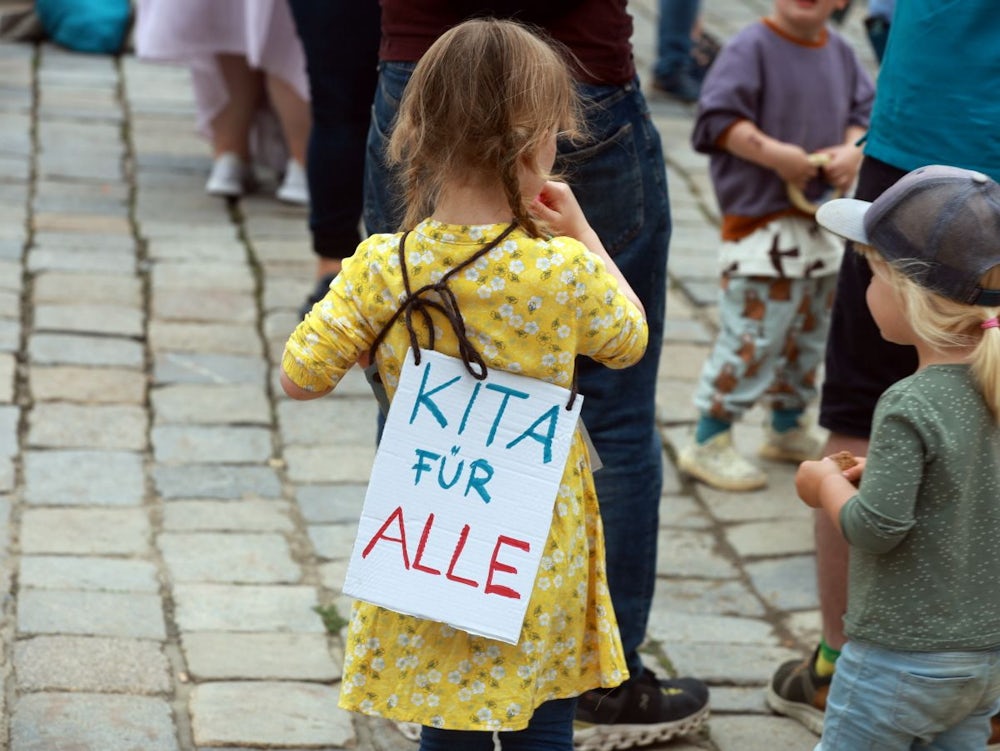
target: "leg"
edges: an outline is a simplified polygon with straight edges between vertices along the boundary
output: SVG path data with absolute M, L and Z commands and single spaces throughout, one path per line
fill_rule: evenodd
M 594 690 L 581 697 L 577 717 L 591 725 L 584 731 L 607 740 L 628 735 L 627 724 L 643 724 L 647 742 L 698 730 L 707 713 L 708 692 L 704 685 L 693 679 L 675 682 L 676 692 L 667 693 L 643 664 L 638 649 L 644 640 L 656 578 L 656 548 L 662 473 L 662 449 L 655 419 L 655 389 L 662 339 L 666 290 L 666 266 L 670 219 L 666 175 L 658 133 L 652 124 L 637 81 L 623 87 L 582 86 L 588 132 L 595 138 L 582 153 L 563 144 L 555 168 L 567 177 L 589 221 L 644 304 L 650 328 L 649 347 L 639 364 L 623 370 L 609 370 L 585 358 L 577 361 L 579 389 L 585 397 L 582 416 L 605 466 L 594 475 L 604 529 L 609 584 L 631 678 L 612 694 Z
M 283 80 L 273 75 L 267 75 L 265 79 L 267 92 L 278 116 L 291 158 L 301 165 L 305 165 L 307 145 L 311 126 L 309 103 L 302 99 L 292 86 Z
M 471 731 L 449 730 L 424 726 L 421 730 L 419 751 L 494 751 L 493 732 L 481 731 Z
M 361 216 L 364 175 L 365 143 L 377 78 L 377 55 L 380 36 L 380 11 L 377 3 L 317 3 L 312 0 L 289 0 L 306 58 L 310 84 L 312 123 L 306 160 L 310 195 L 310 225 L 317 262 L 317 279 L 338 272 L 341 259 L 353 253 L 360 238 L 359 221 Z
M 216 60 L 226 84 L 228 99 L 224 108 L 211 122 L 214 155 L 217 157 L 225 153 L 234 153 L 245 162 L 249 162 L 249 134 L 254 115 L 261 101 L 262 89 L 262 75 L 248 67 L 246 58 L 240 55 L 216 55 Z
M 573 751 L 573 720 L 577 702 L 576 698 L 547 701 L 536 708 L 526 729 L 519 731 L 499 733 L 500 747 L 505 751 Z
M 700 0 L 659 0 L 659 19 L 657 31 L 657 60 L 654 66 L 654 87 L 674 96 L 682 101 L 691 102 L 696 101 L 700 92 L 700 83 L 694 74 L 695 66 L 691 56 L 692 40 L 692 32 L 697 22 Z

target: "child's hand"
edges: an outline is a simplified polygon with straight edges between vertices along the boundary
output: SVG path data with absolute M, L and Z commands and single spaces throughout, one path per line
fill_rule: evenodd
M 801 500 L 809 506 L 815 508 L 821 508 L 820 493 L 820 486 L 825 477 L 832 475 L 838 475 L 842 474 L 837 464 L 829 458 L 824 458 L 820 460 L 806 461 L 801 463 L 795 477 L 796 490 Z
M 782 180 L 802 190 L 806 188 L 807 183 L 818 175 L 820 169 L 812 163 L 807 152 L 797 145 L 786 143 L 780 143 L 774 147 L 772 159 L 772 167 Z
M 856 178 L 862 160 L 863 152 L 861 148 L 851 144 L 843 144 L 823 149 L 819 152 L 830 156 L 830 162 L 823 167 L 824 179 L 835 188 L 844 192 L 848 191 Z
M 555 234 L 574 238 L 582 241 L 591 230 L 590 226 L 570 187 L 566 183 L 549 180 L 545 183 L 538 196 L 532 203 L 530 212 L 546 224 Z
M 855 457 L 856 464 L 842 472 L 844 477 L 855 486 L 859 486 L 866 462 L 866 457 Z

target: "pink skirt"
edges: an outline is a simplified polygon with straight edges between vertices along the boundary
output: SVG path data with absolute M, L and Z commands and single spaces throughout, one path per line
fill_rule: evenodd
M 137 55 L 141 60 L 186 64 L 191 70 L 200 131 L 210 136 L 210 122 L 226 104 L 228 96 L 224 80 L 214 57 L 219 54 L 245 55 L 250 66 L 288 82 L 305 101 L 310 100 L 304 53 L 286 0 L 138 0 L 135 42 Z M 316 0 L 322 2 L 342 0 Z

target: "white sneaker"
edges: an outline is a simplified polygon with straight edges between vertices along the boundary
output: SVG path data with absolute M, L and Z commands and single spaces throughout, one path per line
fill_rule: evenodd
M 681 450 L 678 459 L 678 468 L 685 473 L 717 489 L 731 491 L 749 491 L 764 487 L 767 483 L 767 476 L 763 471 L 741 456 L 732 446 L 730 430 L 718 434 L 702 445 L 694 442 Z
M 253 190 L 256 186 L 256 181 L 251 167 L 234 152 L 225 152 L 217 157 L 214 161 L 210 175 L 205 186 L 206 192 L 211 195 L 229 197 L 238 197 Z
M 821 441 L 802 425 L 783 432 L 777 432 L 771 427 L 767 426 L 765 442 L 760 446 L 758 453 L 760 457 L 776 461 L 795 463 L 819 458 L 822 447 Z
M 276 197 L 282 201 L 299 205 L 308 205 L 310 200 L 307 178 L 305 170 L 297 161 L 289 159 L 283 181 L 276 193 Z

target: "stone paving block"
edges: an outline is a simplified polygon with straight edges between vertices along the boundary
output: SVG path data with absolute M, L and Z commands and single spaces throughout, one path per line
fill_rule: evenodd
M 175 289 L 188 290 L 190 294 L 213 294 L 218 290 L 253 292 L 256 287 L 256 281 L 247 266 L 235 266 L 231 263 L 207 262 L 202 261 L 192 262 L 181 262 L 165 261 L 156 263 L 153 267 L 151 275 L 151 288 L 155 293 L 163 289 Z
M 227 680 L 258 680 L 329 681 L 339 680 L 341 673 L 340 659 L 334 661 L 325 634 L 249 633 L 189 633 L 182 636 L 182 645 L 189 673 L 196 681 Z
M 20 550 L 24 555 L 43 554 L 90 555 L 143 555 L 148 551 L 152 534 L 147 514 L 143 509 L 100 509 L 60 508 L 50 509 L 28 508 L 22 514 L 20 536 Z
M 774 751 L 778 749 L 812 749 L 819 739 L 795 720 L 778 716 L 742 717 L 713 716 L 711 723 L 711 737 L 717 751 Z
M 150 323 L 149 330 L 150 347 L 155 351 L 190 352 L 252 356 L 259 356 L 263 354 L 263 346 L 255 327 L 245 324 L 196 323 L 155 320 Z
M 211 531 L 269 532 L 292 532 L 294 528 L 290 504 L 284 501 L 239 500 L 235 501 L 187 500 L 172 500 L 163 504 L 161 508 L 163 530 L 173 532 Z
M 266 462 L 272 455 L 272 436 L 268 429 L 261 427 L 180 425 L 156 425 L 150 433 L 156 461 L 165 464 L 248 464 Z
M 331 561 L 321 564 L 318 569 L 322 586 L 336 592 L 341 592 L 346 576 L 349 560 L 347 559 L 342 559 Z M 350 613 L 349 608 L 340 612 L 346 617 Z
M 115 305 L 76 304 L 60 305 L 44 305 L 36 305 L 33 323 L 35 331 L 59 331 L 113 335 L 127 337 L 141 337 L 143 333 L 143 314 L 141 310 Z
M 350 713 L 337 708 L 338 691 L 328 686 L 293 682 L 220 682 L 200 684 L 193 689 L 189 701 L 195 744 L 212 746 L 241 744 L 275 746 L 321 746 L 352 747 L 355 737 Z
M 792 635 L 800 644 L 805 646 L 810 654 L 822 635 L 821 625 L 822 621 L 818 606 L 816 609 L 784 613 L 781 621 Z
M 288 544 L 282 535 L 270 533 L 224 533 L 197 532 L 193 533 L 162 533 L 156 539 L 171 579 L 176 582 L 263 583 L 294 583 L 301 580 L 302 574 L 297 564 L 292 560 Z
M 660 507 L 660 527 L 675 527 L 691 529 L 707 529 L 714 523 L 712 519 L 693 498 L 677 493 L 662 496 Z M 669 570 L 658 569 L 661 574 L 670 574 Z
M 63 334 L 36 333 L 31 336 L 28 343 L 29 360 L 32 364 L 125 367 L 139 369 L 143 367 L 144 361 L 143 346 L 138 342 L 122 339 Z
M 21 557 L 18 579 L 20 586 L 35 589 L 63 589 L 158 593 L 160 588 L 156 566 L 150 561 L 125 559 L 69 556 L 36 556 L 29 555 Z
M 657 617 L 669 618 L 671 613 L 686 613 L 708 615 L 732 615 L 744 617 L 759 617 L 764 615 L 764 609 L 757 597 L 753 593 L 742 581 L 720 579 L 712 580 L 682 579 L 658 579 L 655 586 L 653 610 Z
M 219 584 L 193 584 L 181 583 L 174 586 L 175 620 L 182 632 L 203 632 L 216 631 L 239 632 L 268 632 L 325 633 L 322 621 L 314 609 L 318 604 L 316 591 L 314 587 L 290 585 L 279 586 L 257 585 L 231 586 Z
M 8 260 L 0 259 L 0 289 L 9 290 L 19 294 L 22 286 L 22 271 L 20 263 L 13 260 Z
M 778 665 L 787 660 L 799 657 L 799 652 L 782 647 L 759 644 L 750 649 L 744 644 L 734 644 L 722 642 L 679 642 L 664 645 L 670 660 L 679 675 L 693 675 L 711 684 L 754 686 L 765 686 Z
M 18 690 L 23 692 L 44 691 L 64 691 L 141 694 L 145 695 L 167 693 L 171 690 L 170 666 L 159 644 L 154 642 L 124 639 L 93 637 L 42 636 L 19 641 L 14 645 L 14 665 Z
M 48 634 L 108 636 L 143 639 L 166 640 L 166 632 L 160 597 L 154 594 L 63 590 L 39 590 L 21 589 L 18 596 L 17 629 L 19 634 Z
M 94 212 L 86 213 L 44 212 L 34 214 L 32 221 L 33 228 L 38 231 L 49 231 L 93 233 L 129 235 L 131 231 L 131 224 L 127 216 Z
M 251 293 L 221 290 L 210 294 L 194 295 L 185 290 L 171 289 L 162 289 L 154 292 L 152 299 L 152 316 L 158 320 L 221 322 L 239 324 L 256 324 L 257 316 L 256 302 Z
M 658 534 L 657 553 L 657 570 L 666 572 L 673 576 L 707 578 L 737 578 L 739 571 L 732 561 L 719 550 L 714 533 L 674 528 L 661 528 Z
M 342 397 L 335 395 L 311 401 L 283 401 L 277 405 L 278 422 L 285 445 L 313 445 L 320 444 L 338 446 L 376 446 L 378 407 L 368 395 L 361 397 Z
M 307 530 L 316 555 L 322 560 L 350 558 L 354 545 L 358 526 L 356 518 L 353 522 L 344 524 L 320 525 L 310 525 Z
M 0 290 L 0 316 L 11 320 L 20 319 L 21 315 L 21 301 L 20 294 L 12 290 Z M 0 242 L 0 246 L 2 246 L 3 242 Z M 1 255 L 3 250 L 0 250 Z
M 20 342 L 22 330 L 20 319 L 14 319 L 0 318 L 0 352 L 17 352 L 20 348 Z
M 228 384 L 236 383 L 262 385 L 267 375 L 267 365 L 258 357 L 193 353 L 158 352 L 154 354 L 154 381 L 159 384 L 180 383 Z
M 283 454 L 287 464 L 289 480 L 298 483 L 368 483 L 375 455 L 375 446 L 325 446 L 287 446 Z
M 18 427 L 20 416 L 20 408 L 12 405 L 0 405 L 0 457 L 9 458 L 16 456 L 19 452 Z
M 153 467 L 152 473 L 157 492 L 163 499 L 185 499 L 194 498 L 217 499 L 276 499 L 281 497 L 281 484 L 275 471 L 272 467 L 240 465 L 178 465 Z
M 28 445 L 33 447 L 52 448 L 69 448 L 114 449 L 141 451 L 146 449 L 147 413 L 142 407 L 131 405 L 86 405 L 51 402 L 37 404 L 29 413 Z
M 781 610 L 797 610 L 817 607 L 815 560 L 814 555 L 806 555 L 747 563 L 744 567 L 757 591 L 774 607 Z
M 42 693 L 23 696 L 16 701 L 11 722 L 10 751 L 53 751 L 57 749 L 82 751 L 180 751 L 176 739 L 171 706 L 167 700 L 151 697 L 121 696 L 101 694 Z
M 769 644 L 773 646 L 784 646 L 775 634 L 773 626 L 764 620 L 731 616 L 720 616 L 708 614 L 672 613 L 668 612 L 649 619 L 648 638 L 660 641 L 669 654 L 674 644 L 693 642 L 744 644 L 751 645 Z
M 47 303 L 64 304 L 70 301 L 79 304 L 113 304 L 127 308 L 139 309 L 142 305 L 142 283 L 138 277 L 118 274 L 69 273 L 54 271 L 48 271 L 35 276 L 33 287 L 33 298 L 36 303 Z
M 123 506 L 141 504 L 145 491 L 141 454 L 124 451 L 51 450 L 45 451 L 29 450 L 24 453 L 25 499 L 28 504 L 49 505 L 78 505 Z
M 99 213 L 126 216 L 128 212 L 128 203 L 129 193 L 127 184 L 109 181 L 98 185 L 85 183 L 74 183 L 62 181 L 38 180 L 35 184 L 35 191 L 31 204 L 33 210 L 37 213 L 63 212 L 68 213 Z
M 724 522 L 756 521 L 769 519 L 778 520 L 812 520 L 813 512 L 794 496 L 794 482 L 790 472 L 787 485 L 783 479 L 776 480 L 772 477 L 769 487 L 762 490 L 742 493 L 730 493 L 716 490 L 702 484 L 697 485 L 696 492 L 706 505 L 713 516 Z M 771 474 L 775 473 L 769 464 L 768 469 Z
M 296 499 L 303 518 L 309 523 L 332 523 L 355 522 L 359 520 L 368 484 L 357 484 L 329 485 L 301 485 L 296 490 Z
M 62 366 L 34 366 L 29 371 L 29 387 L 35 402 L 58 401 L 89 403 L 114 403 L 143 404 L 148 377 L 142 371 L 113 368 Z
M 0 353 L 0 404 L 9 404 L 13 402 L 15 393 L 14 388 L 17 363 L 14 355 L 9 353 Z
M 229 424 L 251 424 L 271 426 L 271 412 L 270 403 L 262 387 L 250 384 L 219 385 L 211 384 L 172 384 L 156 388 L 150 393 L 156 423 Z
M 766 687 L 762 686 L 739 687 L 719 686 L 711 686 L 711 708 L 713 720 L 721 715 L 728 714 L 752 714 L 773 716 L 765 700 Z
M 750 558 L 762 556 L 781 556 L 814 552 L 815 546 L 813 535 L 813 519 L 810 517 L 790 520 L 771 520 L 731 525 L 726 528 L 726 538 L 741 558 Z
M 64 248 L 46 246 L 36 239 L 35 246 L 28 252 L 28 269 L 33 272 L 54 271 L 93 273 L 114 273 L 134 275 L 136 271 L 136 262 L 134 249 L 88 249 L 84 252 L 69 252 Z

